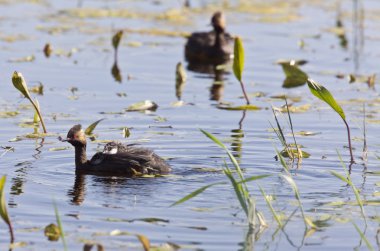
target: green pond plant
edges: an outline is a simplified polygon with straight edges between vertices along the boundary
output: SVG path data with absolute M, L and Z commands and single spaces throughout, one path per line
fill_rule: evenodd
M 245 100 L 247 105 L 251 105 L 247 94 L 245 88 L 242 78 L 244 66 L 244 49 L 243 45 L 242 40 L 240 37 L 236 37 L 234 41 L 234 52 L 233 67 L 233 71 L 235 76 L 240 83 Z
M 20 91 L 23 96 L 29 100 L 35 109 L 36 113 L 37 113 L 44 132 L 44 133 L 48 133 L 47 132 L 43 118 L 41 114 L 40 108 L 38 103 L 34 101 L 30 95 L 27 85 L 27 84 L 23 76 L 20 72 L 15 71 L 12 76 L 12 82 L 15 88 Z
M 4 222 L 8 225 L 10 236 L 10 240 L 11 244 L 14 243 L 15 237 L 14 239 L 14 234 L 12 224 L 10 218 L 8 214 L 7 209 L 4 192 L 5 183 L 6 181 L 6 176 L 4 175 L 0 180 L 0 215 Z
M 307 80 L 308 86 L 312 94 L 326 103 L 336 112 L 337 112 L 342 119 L 346 127 L 348 136 L 348 140 L 349 148 L 351 159 L 351 163 L 355 163 L 352 150 L 350 131 L 350 128 L 346 120 L 346 117 L 344 112 L 340 105 L 337 103 L 331 93 L 323 86 L 319 84 L 313 80 L 309 78 Z
M 61 237 L 64 249 L 65 251 L 69 250 L 67 248 L 66 239 L 65 241 L 65 236 L 61 220 L 58 210 L 58 208 L 55 201 L 53 201 L 55 215 L 59 231 L 60 237 Z

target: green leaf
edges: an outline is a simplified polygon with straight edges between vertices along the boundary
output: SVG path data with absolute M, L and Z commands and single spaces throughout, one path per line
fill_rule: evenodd
M 262 175 L 252 176 L 243 180 L 238 182 L 239 183 L 244 183 L 252 181 L 257 180 L 271 176 L 272 175 L 268 174 L 266 175 Z
M 87 135 L 91 135 L 93 131 L 96 127 L 98 124 L 99 123 L 103 120 L 105 119 L 100 119 L 96 121 L 89 126 L 85 129 L 85 134 Z
M 8 225 L 12 224 L 10 223 L 10 219 L 7 210 L 5 198 L 4 193 L 4 188 L 6 180 L 6 176 L 4 175 L 0 180 L 0 215 L 6 224 Z
M 60 231 L 59 227 L 53 223 L 51 223 L 45 227 L 44 232 L 45 236 L 47 237 L 49 241 L 58 241 L 61 234 Z
M 65 251 L 67 251 L 67 245 L 65 239 L 65 235 L 64 233 L 62 224 L 61 219 L 59 214 L 57 205 L 56 205 L 55 201 L 53 201 L 54 209 L 55 214 L 58 227 L 59 228 L 60 236 L 62 240 L 64 248 Z
M 246 215 L 248 216 L 248 207 L 246 197 L 245 191 L 243 189 L 242 184 L 239 184 L 233 176 L 231 171 L 227 166 L 224 168 L 224 172 L 225 174 L 229 179 L 230 180 L 233 187 L 236 195 Z
M 368 240 L 365 235 L 353 221 L 352 223 L 359 234 L 361 238 L 364 242 L 366 245 L 368 249 L 368 250 L 373 251 L 374 249 Z
M 278 216 L 273 207 L 270 200 L 269 201 L 268 197 L 265 192 L 261 186 L 259 186 L 259 188 L 269 208 L 272 214 L 279 226 L 281 228 L 283 227 L 282 223 L 279 216 Z
M 12 82 L 15 88 L 19 90 L 27 99 L 31 100 L 30 93 L 29 93 L 27 85 L 25 80 L 21 73 L 15 71 L 12 76 Z
M 216 183 L 210 184 L 202 187 L 194 191 L 177 201 L 170 205 L 170 207 L 175 206 L 184 202 L 200 194 L 210 187 L 213 186 L 223 184 L 225 184 L 225 182 L 218 182 Z
M 293 65 L 289 63 L 282 63 L 281 65 L 284 72 L 286 76 L 286 78 L 283 83 L 283 87 L 286 88 L 291 88 L 301 86 L 305 84 L 307 82 L 308 76 L 306 73 L 301 70 L 295 65 Z
M 263 109 L 261 107 L 250 104 L 247 105 L 235 106 L 222 105 L 218 105 L 217 107 L 218 109 L 227 110 L 248 110 L 252 111 L 259 110 Z
M 345 120 L 345 115 L 343 110 L 339 104 L 337 103 L 332 95 L 326 88 L 309 78 L 307 81 L 309 89 L 313 95 L 327 103 L 328 105 L 340 115 L 343 120 Z
M 112 38 L 112 44 L 115 50 L 117 50 L 120 42 L 122 38 L 123 34 L 123 31 L 121 30 L 117 32 Z
M 38 124 L 40 122 L 40 118 L 38 114 L 37 110 L 35 110 L 33 121 L 33 123 Z M 40 109 L 39 103 L 38 101 L 36 97 L 34 101 L 36 106 L 39 111 Z
M 200 129 L 201 132 L 209 138 L 215 143 L 221 147 L 222 148 L 226 150 L 227 150 L 227 147 L 218 139 L 213 135 L 210 133 L 204 130 Z
M 234 41 L 234 51 L 233 70 L 235 77 L 240 81 L 242 81 L 242 75 L 244 67 L 244 50 L 241 38 L 240 37 L 236 37 Z

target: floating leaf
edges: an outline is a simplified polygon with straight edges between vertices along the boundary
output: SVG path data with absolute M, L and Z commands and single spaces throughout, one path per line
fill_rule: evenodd
M 49 241 L 58 241 L 60 237 L 60 230 L 58 226 L 53 223 L 51 223 L 45 227 L 44 232 L 45 236 L 47 237 Z
M 297 149 L 293 149 L 287 148 L 280 152 L 280 153 L 283 157 L 290 158 L 288 157 L 293 158 L 298 158 L 298 156 L 300 152 L 302 155 L 300 156 L 299 157 L 304 158 L 309 158 L 310 156 L 310 154 L 304 151 L 298 151 Z
M 344 121 L 345 119 L 345 115 L 343 110 L 340 106 L 335 100 L 333 96 L 331 94 L 326 88 L 309 78 L 307 81 L 309 89 L 313 95 L 327 103 L 327 104 L 341 116 Z
M 35 56 L 34 55 L 30 55 L 25 57 L 13 59 L 9 59 L 8 62 L 15 63 L 29 62 L 33 62 L 35 60 Z
M 126 110 L 127 111 L 141 111 L 150 110 L 155 111 L 158 107 L 159 106 L 155 103 L 149 100 L 144 100 L 146 101 L 140 101 L 142 102 L 135 103 L 129 106 Z
M 242 77 L 244 66 L 244 50 L 241 38 L 240 37 L 236 37 L 234 41 L 234 52 L 233 67 L 233 71 L 235 75 L 236 78 L 240 81 L 242 81 Z
M 286 78 L 283 83 L 283 86 L 281 87 L 287 88 L 291 88 L 300 86 L 304 85 L 307 81 L 308 77 L 308 75 L 301 70 L 295 65 L 285 63 L 281 63 L 282 68 L 286 76 Z
M 16 116 L 21 112 L 17 111 L 7 111 L 5 112 L 0 112 L 0 118 L 10 118 Z
M 98 124 L 99 123 L 103 120 L 105 119 L 100 119 L 96 121 L 89 126 L 85 129 L 85 134 L 87 135 L 91 135 L 93 131 L 96 127 Z
M 42 83 L 40 83 L 36 86 L 33 86 L 29 88 L 29 91 L 33 93 L 40 94 L 38 95 L 43 95 L 44 87 Z
M 229 110 L 249 110 L 253 111 L 256 110 L 260 110 L 263 108 L 254 105 L 248 104 L 247 105 L 235 106 L 219 105 L 217 107 L 218 109 Z

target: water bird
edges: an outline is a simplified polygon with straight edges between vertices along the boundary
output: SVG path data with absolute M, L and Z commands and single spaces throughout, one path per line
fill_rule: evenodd
M 171 167 L 160 157 L 152 151 L 152 150 L 131 145 L 126 145 L 116 142 L 107 143 L 104 148 L 103 152 L 98 152 L 89 160 L 87 159 L 86 148 L 87 145 L 86 136 L 80 124 L 73 126 L 69 131 L 66 139 L 59 138 L 59 141 L 68 142 L 75 147 L 75 157 L 76 173 L 105 174 L 131 176 L 135 176 L 147 174 L 166 174 L 171 171 Z
M 187 61 L 192 62 L 196 61 L 202 63 L 224 63 L 229 60 L 233 57 L 233 37 L 229 33 L 225 32 L 226 24 L 225 18 L 222 12 L 219 11 L 214 13 L 211 19 L 211 25 L 213 26 L 213 30 L 209 32 L 196 32 L 191 34 L 185 46 L 185 56 Z

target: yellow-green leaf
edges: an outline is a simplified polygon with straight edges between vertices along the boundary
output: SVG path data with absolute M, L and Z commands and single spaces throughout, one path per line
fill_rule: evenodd
M 123 35 L 123 31 L 121 30 L 117 32 L 112 38 L 112 44 L 115 50 L 117 50 L 117 49 L 119 45 Z
M 6 176 L 4 175 L 0 180 L 0 215 L 1 217 L 7 225 L 10 225 L 10 219 L 7 210 L 4 193 L 4 188 L 6 180 Z
M 306 73 L 301 70 L 295 65 L 294 65 L 287 63 L 282 63 L 281 65 L 284 73 L 285 73 L 286 78 L 283 83 L 283 87 L 286 88 L 290 88 L 304 85 L 307 82 L 308 76 Z
M 15 71 L 12 76 L 12 82 L 15 88 L 19 90 L 24 96 L 30 100 L 31 100 L 30 93 L 29 93 L 27 85 L 25 80 L 21 73 Z
M 136 236 L 142 245 L 144 249 L 144 251 L 149 251 L 150 249 L 150 243 L 149 239 L 145 236 L 140 234 L 136 234 Z
M 234 41 L 234 51 L 233 70 L 235 77 L 240 81 L 242 81 L 242 75 L 244 67 L 244 50 L 242 41 L 240 37 L 236 37 Z
M 309 89 L 313 95 L 327 103 L 334 110 L 340 115 L 343 120 L 345 120 L 345 115 L 343 110 L 339 104 L 337 103 L 332 95 L 325 87 L 321 85 L 309 78 L 307 81 Z
M 45 236 L 47 237 L 49 241 L 58 241 L 61 235 L 59 227 L 53 223 L 51 223 L 45 227 L 44 232 Z
M 85 133 L 87 135 L 91 135 L 93 131 L 96 127 L 98 124 L 99 123 L 103 120 L 105 119 L 101 119 L 96 121 L 86 128 Z

